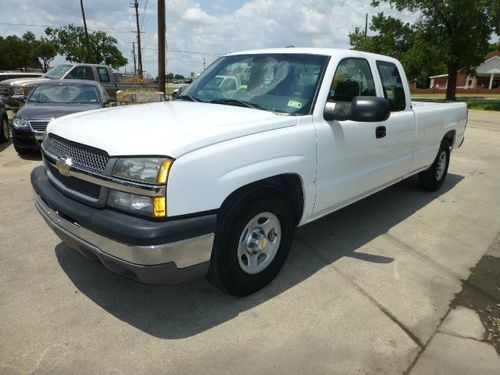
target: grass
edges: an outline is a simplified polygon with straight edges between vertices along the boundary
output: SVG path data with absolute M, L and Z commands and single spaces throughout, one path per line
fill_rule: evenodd
M 468 108 L 472 110 L 496 111 L 500 111 L 500 101 L 494 101 L 488 100 L 490 101 L 467 101 Z
M 469 109 L 473 110 L 496 111 L 500 111 L 500 95 L 491 95 L 465 94 L 457 95 L 457 101 L 466 102 Z M 445 96 L 442 94 L 416 94 L 412 95 L 412 99 L 417 100 L 421 99 L 426 100 L 445 100 Z

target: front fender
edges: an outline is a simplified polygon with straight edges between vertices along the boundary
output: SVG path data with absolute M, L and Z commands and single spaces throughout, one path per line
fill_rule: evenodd
M 304 201 L 304 215 L 311 211 L 314 204 L 315 194 L 314 182 L 316 174 L 316 139 L 312 122 L 295 126 L 255 134 L 212 145 L 184 155 L 175 161 L 170 172 L 169 181 L 167 189 L 167 208 L 168 216 L 184 215 L 199 212 L 219 209 L 226 198 L 235 191 L 249 184 L 271 177 L 282 174 L 297 174 L 303 183 Z

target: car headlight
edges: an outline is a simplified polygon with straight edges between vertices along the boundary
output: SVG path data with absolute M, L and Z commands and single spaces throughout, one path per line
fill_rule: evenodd
M 16 129 L 25 129 L 29 128 L 29 122 L 21 118 L 14 118 L 13 121 L 13 127 Z
M 137 214 L 138 213 L 146 216 L 155 217 L 164 217 L 166 214 L 165 197 L 150 197 L 127 193 L 115 190 L 111 190 L 108 197 L 108 206 Z
M 17 96 L 28 96 L 26 95 L 30 92 L 30 88 L 28 87 L 20 86 L 22 87 L 15 87 L 14 90 L 14 95 Z
M 172 159 L 164 158 L 123 158 L 118 160 L 114 168 L 113 176 L 137 182 L 151 184 L 167 184 L 168 174 L 173 161 Z
M 113 175 L 115 177 L 145 184 L 160 185 L 166 185 L 169 173 L 173 160 L 168 158 L 122 158 L 117 161 L 114 168 Z M 108 205 L 115 208 L 152 217 L 162 217 L 166 216 L 166 196 L 156 197 L 151 197 L 127 193 L 115 190 L 111 190 L 108 197 Z

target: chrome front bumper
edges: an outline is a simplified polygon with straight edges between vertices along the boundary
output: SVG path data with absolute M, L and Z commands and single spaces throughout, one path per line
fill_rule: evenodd
M 114 272 L 121 273 L 117 271 L 115 267 L 111 267 L 108 263 L 113 263 L 123 269 L 133 273 L 132 277 L 143 282 L 156 284 L 176 282 L 201 276 L 206 273 L 211 255 L 214 237 L 213 233 L 200 236 L 181 241 L 151 246 L 128 245 L 103 236 L 88 230 L 76 223 L 72 222 L 46 204 L 39 195 L 35 194 L 34 199 L 36 208 L 54 232 L 68 245 L 86 256 L 89 252 L 103 263 L 105 267 Z M 180 277 L 170 274 L 161 275 L 164 273 L 176 273 L 184 270 L 189 271 Z M 148 274 L 148 269 L 154 270 L 154 275 Z M 163 265 L 166 270 L 158 272 Z

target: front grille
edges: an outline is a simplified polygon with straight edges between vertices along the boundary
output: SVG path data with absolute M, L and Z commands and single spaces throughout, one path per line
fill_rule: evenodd
M 100 192 L 101 187 L 100 186 L 83 180 L 68 176 L 64 176 L 60 174 L 58 170 L 52 164 L 46 163 L 52 175 L 63 185 L 68 189 L 79 193 L 92 198 L 97 199 L 99 198 Z
M 33 120 L 29 122 L 33 130 L 39 132 L 44 132 L 46 129 L 49 122 L 48 120 Z
M 48 153 L 60 159 L 72 158 L 72 165 L 83 170 L 102 175 L 105 171 L 109 160 L 109 156 L 105 151 L 85 145 L 70 141 L 50 133 L 44 147 Z

